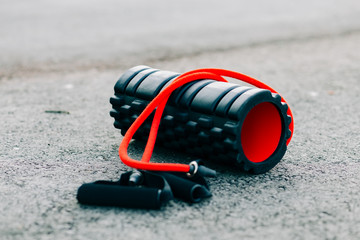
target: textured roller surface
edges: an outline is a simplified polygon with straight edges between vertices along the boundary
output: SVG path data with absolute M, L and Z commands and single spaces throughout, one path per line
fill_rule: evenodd
M 243 170 L 255 173 L 263 173 L 275 166 L 282 158 L 286 150 L 286 141 L 290 135 L 289 125 L 291 118 L 286 114 L 287 105 L 281 102 L 281 97 L 277 94 L 273 94 L 268 90 L 246 87 L 231 83 L 218 82 L 213 80 L 201 80 L 189 83 L 178 89 L 171 96 L 163 115 L 158 134 L 157 143 L 166 147 L 181 151 L 185 150 L 196 157 L 213 160 L 220 163 L 235 164 Z M 114 86 L 115 94 L 110 100 L 113 108 L 109 114 L 114 118 L 114 126 L 120 130 L 123 136 L 130 126 L 141 113 L 150 101 L 175 78 L 180 74 L 172 72 L 158 70 L 143 66 L 137 66 L 125 72 Z M 270 157 L 260 162 L 255 162 L 245 156 L 241 141 L 241 129 L 247 113 L 256 105 L 263 102 L 268 102 L 274 105 L 278 111 L 281 121 L 281 134 L 278 145 Z M 150 130 L 152 117 L 150 116 L 134 135 L 135 139 L 146 141 Z

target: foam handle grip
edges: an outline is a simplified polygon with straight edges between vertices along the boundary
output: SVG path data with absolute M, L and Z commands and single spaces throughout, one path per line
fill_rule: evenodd
M 186 201 L 191 202 L 200 202 L 203 198 L 207 198 L 212 196 L 211 192 L 208 189 L 205 185 L 198 183 L 182 177 L 167 173 L 159 173 L 164 177 L 171 187 L 173 193 L 175 197 L 180 198 Z
M 286 151 L 286 142 L 291 134 L 289 127 L 292 118 L 287 115 L 287 105 L 281 101 L 281 96 L 264 89 L 216 81 L 208 79 L 203 79 L 186 84 L 173 92 L 164 111 L 158 133 L 157 144 L 182 151 L 186 151 L 195 157 L 214 160 L 220 163 L 234 164 L 243 170 L 255 173 L 263 173 L 274 167 L 281 159 Z M 123 135 L 147 105 L 161 90 L 166 88 L 179 74 L 174 72 L 157 70 L 146 66 L 136 66 L 126 71 L 115 84 L 115 95 L 109 99 L 112 106 L 110 114 L 114 119 L 114 126 L 120 130 Z M 134 136 L 135 139 L 146 140 L 151 126 L 151 115 L 138 130 Z
M 108 206 L 115 206 L 133 208 L 159 209 L 161 205 L 161 190 L 157 188 L 146 188 L 123 186 L 119 185 L 115 183 L 104 181 L 99 181 L 97 182 L 84 184 L 78 189 L 77 196 L 79 203 L 91 205 Z

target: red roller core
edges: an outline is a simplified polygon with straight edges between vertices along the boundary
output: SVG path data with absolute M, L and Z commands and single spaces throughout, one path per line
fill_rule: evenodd
M 255 162 L 260 162 L 264 161 L 272 155 L 276 149 L 278 145 L 281 136 L 282 128 L 282 123 L 278 109 L 271 103 L 267 102 L 259 104 L 252 108 L 245 118 L 241 131 L 241 140 L 242 146 L 244 153 L 248 160 Z

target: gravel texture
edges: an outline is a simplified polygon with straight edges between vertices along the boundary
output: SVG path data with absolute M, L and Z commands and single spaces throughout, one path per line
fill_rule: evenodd
M 143 64 L 162 69 L 180 72 L 202 67 L 215 67 L 235 70 L 262 80 L 280 92 L 292 108 L 295 120 L 295 131 L 294 136 L 282 161 L 268 173 L 259 175 L 249 175 L 232 168 L 208 162 L 208 166 L 218 169 L 218 177 L 209 180 L 214 197 L 197 204 L 190 204 L 175 200 L 170 202 L 160 210 L 144 210 L 83 206 L 77 204 L 76 190 L 82 183 L 102 179 L 115 180 L 128 169 L 118 160 L 117 149 L 122 137 L 112 125 L 109 100 L 113 93 L 113 86 L 121 73 L 134 61 L 115 65 L 94 61 L 85 68 L 67 70 L 61 66 L 72 65 L 69 61 L 43 64 L 41 69 L 28 69 L 17 63 L 3 67 L 0 85 L 0 239 L 218 239 L 360 239 L 360 233 L 360 134 L 360 70 L 360 32 L 342 27 L 343 31 L 333 33 L 265 41 L 257 44 L 248 43 L 221 50 L 206 51 L 169 58 L 139 58 L 137 64 Z M 191 156 L 158 147 L 153 156 L 154 161 L 185 162 L 192 160 Z M 140 158 L 143 147 L 143 143 L 133 142 L 128 150 L 132 156 Z

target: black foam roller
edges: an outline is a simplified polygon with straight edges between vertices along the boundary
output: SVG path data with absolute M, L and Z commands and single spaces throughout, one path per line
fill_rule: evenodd
M 185 150 L 196 157 L 215 160 L 220 163 L 234 164 L 244 171 L 249 171 L 253 173 L 263 173 L 274 167 L 281 159 L 286 151 L 286 142 L 291 134 L 289 127 L 291 119 L 287 114 L 287 105 L 281 102 L 281 97 L 277 94 L 273 94 L 268 90 L 204 79 L 186 84 L 173 92 L 164 111 L 158 134 L 157 144 L 183 151 Z M 179 73 L 154 69 L 146 66 L 137 66 L 126 71 L 119 79 L 115 85 L 115 94 L 110 100 L 112 107 L 110 114 L 114 119 L 114 126 L 120 129 L 123 136 L 131 124 L 153 98 L 177 77 Z M 134 138 L 145 141 L 151 125 L 151 116 L 139 129 Z

